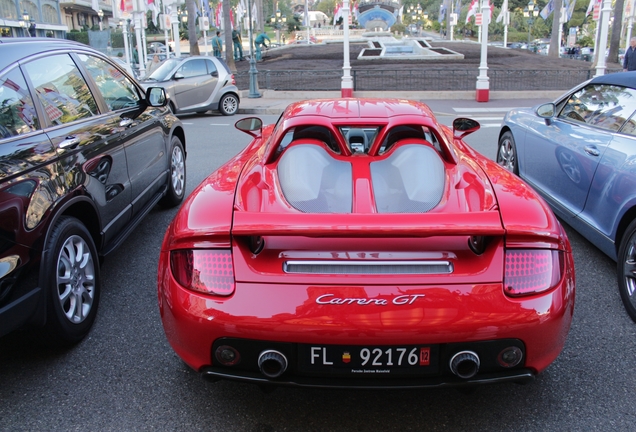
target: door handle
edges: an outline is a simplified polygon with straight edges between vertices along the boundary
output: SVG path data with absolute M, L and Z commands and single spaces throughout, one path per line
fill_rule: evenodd
M 594 146 L 585 146 L 584 151 L 588 154 L 592 156 L 598 156 L 600 155 L 600 151 Z
M 76 137 L 72 136 L 68 136 L 57 146 L 62 149 L 66 149 L 68 148 L 72 149 L 76 147 L 80 144 L 80 139 Z
M 122 127 L 128 127 L 132 125 L 133 121 L 132 119 L 128 118 L 124 118 L 120 121 L 119 126 Z

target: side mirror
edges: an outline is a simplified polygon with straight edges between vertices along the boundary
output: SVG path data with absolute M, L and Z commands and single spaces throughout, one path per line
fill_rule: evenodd
M 149 87 L 146 91 L 146 101 L 149 106 L 156 107 L 163 107 L 167 105 L 168 101 L 166 96 L 165 89 L 161 87 Z
M 235 123 L 235 127 L 239 130 L 244 132 L 254 137 L 259 136 L 262 128 L 263 123 L 261 119 L 254 117 L 249 117 L 240 120 Z
M 459 117 L 453 121 L 453 134 L 455 138 L 461 139 L 467 135 L 472 133 L 480 129 L 480 125 L 477 121 L 467 118 L 463 118 Z
M 173 77 L 173 79 L 177 80 L 185 78 L 184 77 L 184 75 L 180 72 L 176 72 Z
M 218 77 L 218 70 L 217 72 L 216 70 L 212 72 L 211 75 L 211 76 L 216 77 Z
M 550 125 L 553 119 L 556 114 L 556 107 L 554 103 L 547 103 L 540 105 L 536 108 L 535 113 L 541 118 L 545 120 L 546 125 Z

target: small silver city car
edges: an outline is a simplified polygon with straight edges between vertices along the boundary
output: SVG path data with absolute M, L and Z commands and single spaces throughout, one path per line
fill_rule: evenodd
M 224 61 L 216 57 L 200 56 L 193 56 L 182 58 L 170 58 L 166 60 L 140 83 L 145 87 L 163 87 L 168 95 L 170 107 L 173 113 L 178 114 L 195 112 L 203 113 L 209 110 L 218 111 L 225 115 L 234 115 L 238 110 L 240 100 L 234 77 L 229 68 Z

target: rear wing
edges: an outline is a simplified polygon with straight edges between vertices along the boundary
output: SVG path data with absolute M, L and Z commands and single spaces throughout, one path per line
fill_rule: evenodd
M 294 236 L 317 237 L 420 237 L 443 236 L 500 236 L 505 234 L 498 211 L 490 211 L 467 213 L 382 214 L 352 213 L 343 214 L 301 213 L 270 213 L 235 211 L 232 229 L 232 236 Z

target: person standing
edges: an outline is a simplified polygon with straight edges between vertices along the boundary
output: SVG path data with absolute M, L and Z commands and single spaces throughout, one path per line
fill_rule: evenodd
M 623 62 L 623 67 L 624 71 L 636 71 L 636 37 L 632 37 L 630 40 L 630 45 L 626 51 Z
M 257 62 L 262 60 L 262 56 L 261 45 L 268 49 L 268 45 L 265 43 L 265 39 L 266 40 L 271 43 L 271 41 L 265 32 L 264 30 L 263 32 L 256 37 L 255 42 L 255 54 Z
M 216 31 L 216 36 L 212 38 L 211 43 L 212 43 L 213 51 L 213 55 L 218 58 L 221 58 L 222 56 L 223 42 L 220 36 L 220 31 Z
M 244 59 L 243 54 L 242 41 L 240 31 L 236 30 L 235 28 L 232 32 L 232 37 L 234 52 L 234 60 L 237 61 L 243 61 Z

